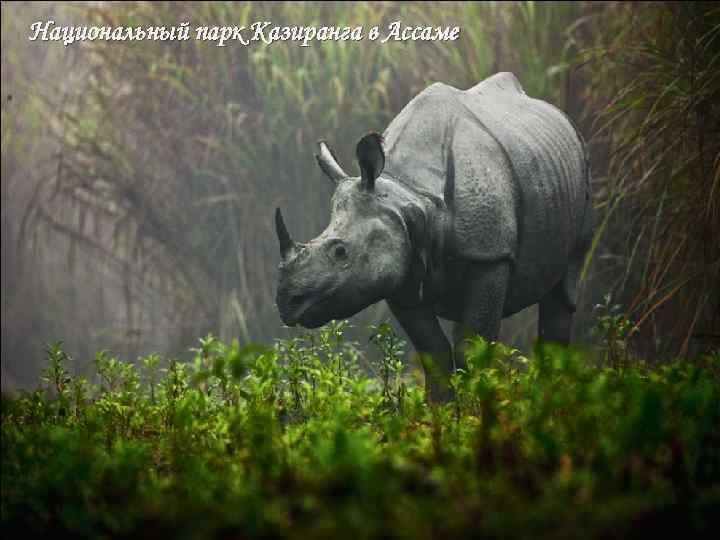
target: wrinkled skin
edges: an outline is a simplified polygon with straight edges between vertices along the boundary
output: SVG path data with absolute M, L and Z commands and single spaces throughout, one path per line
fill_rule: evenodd
M 277 303 L 283 322 L 315 329 L 331 320 L 349 317 L 383 298 L 415 347 L 425 371 L 427 400 L 440 403 L 451 398 L 450 376 L 453 370 L 464 366 L 466 337 L 480 335 L 493 342 L 498 336 L 502 319 L 534 304 L 539 304 L 538 330 L 541 339 L 568 343 L 577 299 L 577 280 L 593 236 L 594 220 L 590 194 L 590 171 L 584 143 L 571 121 L 553 105 L 528 97 L 512 73 L 498 73 L 465 92 L 437 82 L 414 98 L 388 127 L 383 136 L 372 133 L 362 138 L 355 149 L 362 176 L 350 179 L 323 142 L 315 156 L 323 172 L 337 183 L 329 227 L 318 237 L 304 245 L 293 242 L 277 209 L 276 224 L 281 254 Z M 455 322 L 451 344 L 438 322 L 438 317 Z

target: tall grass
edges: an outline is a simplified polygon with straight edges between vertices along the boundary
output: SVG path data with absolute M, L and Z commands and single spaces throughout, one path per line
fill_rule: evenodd
M 19 2 L 12 4 L 2 3 L 2 95 L 0 101 L 2 112 L 1 158 L 2 213 L 2 388 L 23 386 L 36 377 L 42 360 L 42 342 L 62 336 L 67 346 L 81 357 L 89 357 L 101 342 L 96 340 L 103 327 L 97 322 L 104 316 L 103 299 L 97 292 L 103 279 L 93 266 L 94 260 L 85 259 L 68 272 L 69 244 L 67 236 L 49 238 L 37 226 L 22 233 L 25 210 L 32 200 L 38 180 L 54 174 L 57 164 L 54 154 L 54 140 L 49 128 L 41 97 L 50 87 L 56 94 L 73 80 L 66 73 L 73 71 L 74 50 L 48 46 L 34 46 L 26 37 L 33 21 L 50 19 L 65 20 L 69 6 L 38 2 Z M 112 340 L 112 345 L 118 345 L 118 340 Z M 108 342 L 107 336 L 103 336 L 102 341 Z M 92 296 L 92 302 L 84 302 Z
M 590 49 L 585 57 L 593 62 L 593 90 L 588 93 L 589 100 L 601 109 L 597 136 L 605 138 L 610 149 L 610 161 L 598 198 L 603 217 L 600 228 L 609 247 L 605 262 L 617 277 L 614 287 L 626 305 L 635 329 L 649 354 L 709 349 L 720 344 L 720 125 L 720 10 L 710 2 L 653 4 L 613 4 L 596 23 L 616 30 L 606 33 L 596 49 Z

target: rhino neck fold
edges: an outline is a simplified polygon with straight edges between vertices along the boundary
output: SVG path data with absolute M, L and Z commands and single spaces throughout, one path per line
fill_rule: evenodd
M 431 193 L 423 192 L 409 185 L 400 178 L 390 175 L 384 175 L 389 180 L 393 181 L 402 191 L 402 196 L 388 203 L 401 218 L 408 235 L 410 246 L 410 259 L 405 278 L 389 298 L 391 302 L 401 306 L 415 306 L 431 300 L 442 286 L 445 272 L 444 263 L 447 247 L 447 241 L 450 229 L 450 216 L 444 201 Z

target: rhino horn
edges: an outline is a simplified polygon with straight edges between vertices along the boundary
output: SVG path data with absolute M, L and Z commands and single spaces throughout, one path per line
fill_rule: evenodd
M 379 177 L 383 170 L 385 165 L 385 157 L 382 145 L 383 141 L 383 137 L 378 133 L 372 132 L 361 138 L 356 147 L 356 154 L 361 170 L 361 187 L 368 191 L 374 189 L 375 180 Z
M 338 163 L 332 151 L 324 141 L 318 141 L 317 146 L 317 152 L 315 155 L 318 164 L 324 173 L 332 180 L 337 183 L 348 177 L 341 167 Z
M 278 207 L 276 210 L 275 217 L 276 232 L 278 237 L 280 248 L 281 258 L 287 259 L 291 252 L 295 251 L 296 245 L 292 239 L 286 228 L 281 211 Z

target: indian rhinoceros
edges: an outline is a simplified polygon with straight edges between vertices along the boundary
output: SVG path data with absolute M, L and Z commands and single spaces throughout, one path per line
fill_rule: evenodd
M 330 224 L 321 235 L 305 244 L 292 241 L 278 208 L 275 217 L 281 255 L 276 303 L 285 324 L 315 328 L 333 319 L 346 318 L 384 298 L 418 352 L 426 374 L 426 386 L 428 401 L 444 401 L 451 397 L 449 379 L 453 369 L 464 365 L 463 343 L 468 334 L 478 334 L 489 340 L 497 340 L 501 319 L 539 302 L 539 337 L 568 343 L 576 304 L 578 276 L 594 232 L 588 157 L 582 136 L 564 113 L 546 102 L 528 97 L 512 73 L 499 73 L 464 91 L 436 82 L 410 101 L 382 134 L 369 133 L 355 147 L 361 177 L 351 177 L 345 173 L 325 143 L 318 143 L 317 160 L 323 172 L 338 184 L 332 199 Z M 455 354 L 437 318 L 454 321 Z

